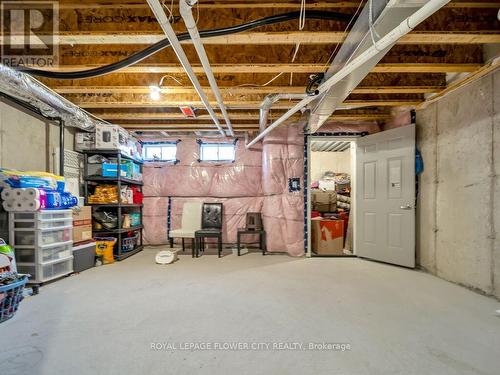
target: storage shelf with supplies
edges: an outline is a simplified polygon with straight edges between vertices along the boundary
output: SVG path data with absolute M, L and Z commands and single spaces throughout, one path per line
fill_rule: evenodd
M 143 226 L 142 181 L 140 181 L 142 173 L 142 162 L 113 150 L 93 150 L 85 152 L 84 167 L 84 190 L 86 205 L 91 206 L 93 212 L 93 238 L 111 236 L 117 238 L 114 250 L 114 256 L 115 260 L 121 260 L 135 254 L 143 249 Z M 89 158 L 95 155 L 102 155 L 108 159 L 112 158 L 116 164 L 114 168 L 114 177 L 95 175 L 97 169 L 94 164 L 93 175 L 89 175 Z M 111 228 L 104 226 L 95 219 L 94 213 L 104 211 L 117 216 L 116 224 Z M 108 203 L 100 198 L 106 194 L 96 195 L 93 189 L 97 189 L 102 185 L 112 185 L 117 188 L 106 188 L 108 192 L 116 190 L 117 196 L 113 203 Z M 139 214 L 136 221 L 128 224 L 126 222 L 127 214 L 131 216 Z M 129 172 L 127 176 L 122 175 L 122 162 L 127 163 Z M 140 195 L 140 199 L 136 201 L 136 195 Z M 126 190 L 128 194 L 123 194 L 122 190 Z M 131 227 L 123 229 L 123 225 Z M 100 173 L 104 174 L 104 167 Z M 90 197 L 93 191 L 95 196 Z M 135 165 L 130 165 L 131 161 Z

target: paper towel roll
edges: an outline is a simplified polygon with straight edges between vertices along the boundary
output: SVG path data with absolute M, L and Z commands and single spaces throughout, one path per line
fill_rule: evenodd
M 6 201 L 10 199 L 14 198 L 13 191 L 14 190 L 9 188 L 5 188 L 2 190 L 1 197 L 2 199 Z

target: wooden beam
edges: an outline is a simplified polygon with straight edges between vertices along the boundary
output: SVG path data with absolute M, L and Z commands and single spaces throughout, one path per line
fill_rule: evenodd
M 345 36 L 345 32 L 309 31 L 289 31 L 285 32 L 247 32 L 202 39 L 205 45 L 294 45 L 298 43 L 305 44 L 332 44 L 341 43 Z M 99 33 L 92 32 L 84 33 L 63 33 L 58 34 L 53 40 L 62 45 L 95 45 L 114 44 L 127 45 L 136 44 L 149 45 L 166 38 L 164 34 L 147 32 L 125 33 L 121 32 Z M 399 39 L 398 44 L 489 44 L 500 43 L 500 33 L 493 31 L 461 32 L 435 31 L 431 32 L 412 32 Z M 25 37 L 21 35 L 12 37 L 12 44 L 19 40 L 19 45 L 23 45 Z M 191 44 L 191 41 L 184 41 L 185 44 Z
M 452 92 L 473 82 L 474 82 L 488 74 L 499 69 L 500 69 L 500 54 L 497 57 L 491 60 L 486 64 L 482 67 L 476 71 L 468 75 L 463 78 L 453 82 L 440 92 L 430 97 L 425 101 L 418 106 L 417 109 L 422 109 L 435 102 Z
M 60 86 L 51 88 L 61 94 L 100 94 L 104 93 L 121 94 L 125 93 L 138 94 L 146 94 L 150 93 L 149 87 L 145 86 Z M 365 86 L 354 89 L 353 94 L 414 94 L 435 93 L 444 89 L 444 87 L 438 86 Z M 250 95 L 261 94 L 284 93 L 304 93 L 305 89 L 303 86 L 267 86 L 263 87 L 220 87 L 221 93 L 227 95 Z M 190 87 L 162 87 L 161 92 L 166 95 L 171 94 L 185 94 L 196 95 L 196 91 Z M 211 87 L 203 87 L 204 91 L 211 94 Z
M 325 71 L 328 65 L 322 64 L 287 64 L 277 63 L 275 64 L 212 64 L 212 69 L 215 74 L 236 74 L 243 73 L 264 74 L 291 73 L 316 73 Z M 472 72 L 480 68 L 483 65 L 474 63 L 455 64 L 451 63 L 380 63 L 372 69 L 371 73 L 443 73 L 466 72 Z M 169 64 L 157 64 L 153 65 L 137 64 L 117 71 L 120 73 L 137 74 L 184 74 L 184 69 L 180 66 Z M 102 65 L 86 64 L 88 65 L 60 65 L 56 67 L 49 67 L 43 69 L 50 71 L 66 72 L 88 70 Z M 203 73 L 203 68 L 198 65 L 193 65 L 194 72 L 199 74 Z
M 296 9 L 298 6 L 297 2 L 287 1 L 272 1 L 268 2 L 258 1 L 250 1 L 229 1 L 225 2 L 203 1 L 199 3 L 200 9 L 247 9 L 258 8 L 281 9 Z M 117 0 L 95 1 L 78 1 L 70 0 L 68 1 L 60 1 L 58 6 L 62 9 L 143 9 L 149 7 L 144 1 L 127 1 Z M 307 9 L 330 9 L 337 8 L 341 9 L 350 8 L 358 8 L 359 2 L 354 1 L 319 1 L 315 2 L 307 2 Z M 498 3 L 486 1 L 467 1 L 455 0 L 444 6 L 448 8 L 498 8 Z M 177 2 L 174 2 L 174 8 L 178 8 Z
M 73 99 L 73 102 L 80 107 L 88 109 L 109 108 L 154 108 L 177 107 L 189 105 L 198 108 L 204 108 L 203 103 L 199 101 L 170 101 L 166 100 L 152 101 L 144 101 L 140 100 L 134 101 L 103 101 L 87 100 L 81 98 Z M 352 108 L 365 107 L 397 107 L 401 106 L 410 107 L 414 107 L 420 104 L 421 100 L 346 100 L 343 106 Z M 261 103 L 260 101 L 226 101 L 225 103 L 228 109 L 258 109 Z M 272 107 L 276 109 L 290 109 L 292 101 L 289 102 L 278 103 Z M 213 107 L 217 108 L 217 102 L 211 102 Z
M 98 117 L 105 120 L 110 120 L 117 124 L 127 123 L 123 121 L 133 122 L 160 121 L 204 121 L 211 120 L 210 116 L 205 114 L 199 115 L 194 119 L 186 118 L 183 114 L 169 113 L 104 113 L 95 115 Z M 330 117 L 331 120 L 342 121 L 379 121 L 391 118 L 389 113 L 370 113 L 366 114 L 335 114 Z M 229 117 L 232 121 L 237 120 L 253 120 L 258 121 L 259 117 L 258 111 L 253 113 L 230 113 Z
M 175 131 L 173 130 L 182 131 L 202 131 L 211 130 L 218 131 L 215 125 L 209 123 L 205 124 L 185 124 L 181 125 L 177 124 L 158 124 L 160 125 L 153 124 L 149 125 L 147 124 L 121 124 L 120 126 L 124 128 L 129 130 L 144 131 Z M 259 125 L 257 121 L 255 124 L 232 124 L 233 130 L 238 131 L 242 131 L 259 129 Z

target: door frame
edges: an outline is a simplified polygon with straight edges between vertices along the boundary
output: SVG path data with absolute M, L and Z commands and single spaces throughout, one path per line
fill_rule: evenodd
M 354 218 L 355 193 L 356 185 L 355 177 L 356 173 L 356 155 L 357 141 L 362 135 L 348 136 L 339 136 L 326 133 L 318 133 L 314 134 L 304 134 L 304 157 L 305 161 L 304 166 L 304 240 L 305 256 L 309 258 L 312 257 L 356 257 L 355 239 L 356 235 L 355 221 L 351 222 Z M 311 222 L 310 218 L 311 212 L 311 188 L 310 190 L 311 178 L 310 174 L 311 166 L 311 154 L 312 156 L 311 145 L 312 141 L 342 141 L 351 142 L 351 206 L 349 221 L 352 223 L 353 238 L 352 242 L 353 250 L 353 254 L 345 255 L 322 255 L 312 254 L 311 243 Z

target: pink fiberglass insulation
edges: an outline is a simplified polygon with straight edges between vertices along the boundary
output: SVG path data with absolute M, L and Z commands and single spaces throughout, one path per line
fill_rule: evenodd
M 226 197 L 261 196 L 261 181 L 262 167 L 239 165 L 232 165 L 224 166 L 201 163 L 198 165 L 178 165 L 166 164 L 160 165 L 159 162 L 156 166 L 145 165 L 144 170 L 144 186 L 143 191 L 146 196 L 175 196 L 192 197 L 201 196 Z
M 267 249 L 271 252 L 280 252 L 285 251 L 294 256 L 300 256 L 304 254 L 304 240 L 303 211 L 304 207 L 303 190 L 304 183 L 303 178 L 304 165 L 303 154 L 303 136 L 300 125 L 278 128 L 263 140 L 263 165 L 262 184 L 264 195 L 263 216 L 264 225 L 267 233 Z M 290 178 L 300 178 L 301 192 L 288 192 L 288 183 Z
M 179 229 L 181 226 L 182 211 L 184 203 L 195 200 L 200 200 L 206 203 L 223 203 L 223 243 L 236 243 L 236 239 L 237 229 L 245 227 L 246 213 L 249 212 L 262 212 L 263 197 L 231 198 L 220 198 L 204 197 L 202 198 L 172 198 L 171 217 L 171 221 L 172 229 Z
M 144 186 L 143 191 L 146 196 L 214 197 L 234 197 L 261 196 L 262 154 L 260 150 L 247 150 L 241 138 L 236 144 L 236 161 L 232 163 L 199 162 L 199 145 L 194 138 L 184 138 L 177 145 L 177 164 L 167 163 L 146 163 L 144 167 Z
M 338 122 L 332 121 L 325 124 L 317 131 L 323 133 L 339 133 L 366 132 L 372 134 L 380 132 L 380 126 L 375 121 L 357 122 L 352 124 L 348 123 Z
M 232 163 L 199 162 L 199 145 L 194 138 L 183 138 L 177 145 L 177 164 L 167 163 L 145 163 L 144 168 L 144 240 L 146 244 L 168 244 L 167 228 L 168 197 L 171 197 L 171 229 L 177 229 L 181 226 L 182 206 L 186 201 L 197 200 L 204 202 L 223 202 L 223 243 L 235 243 L 237 229 L 245 226 L 246 212 L 261 212 L 267 236 L 267 249 L 271 252 L 286 252 L 294 256 L 303 255 L 303 192 L 288 193 L 288 178 L 299 177 L 303 189 L 303 136 L 300 125 L 279 128 L 269 134 L 262 143 L 251 149 L 246 149 L 243 138 L 237 141 L 236 161 Z M 256 241 L 255 237 L 245 237 L 245 241 Z M 219 139 L 206 141 L 221 142 Z
M 143 216 L 143 227 L 144 225 L 143 234 L 143 238 L 144 244 L 149 245 L 162 245 L 168 243 L 167 229 L 167 215 L 162 216 Z

